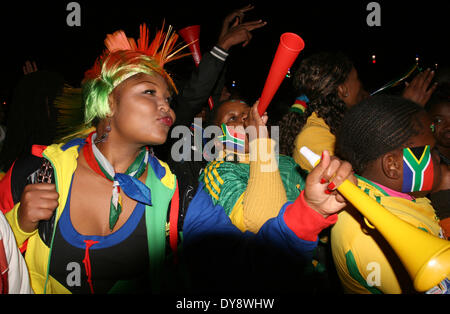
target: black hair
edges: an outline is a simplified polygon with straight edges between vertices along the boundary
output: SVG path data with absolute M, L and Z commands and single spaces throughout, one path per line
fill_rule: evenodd
M 340 52 L 335 53 L 329 52 L 320 52 L 303 59 L 294 75 L 294 87 L 296 88 L 298 95 L 306 95 L 309 100 L 307 108 L 303 114 L 291 111 L 284 115 L 279 124 L 280 128 L 280 153 L 285 155 L 292 156 L 296 136 L 299 134 L 306 122 L 313 112 L 323 119 L 330 128 L 331 133 L 335 135 L 346 110 L 346 104 L 338 97 L 338 86 L 344 83 L 354 66 L 348 57 L 344 54 Z
M 214 105 L 213 109 L 208 111 L 206 115 L 205 124 L 206 124 L 205 127 L 209 126 L 216 125 L 216 121 L 219 110 L 222 106 L 223 105 L 226 103 L 232 102 L 239 101 L 246 103 L 248 105 L 244 100 L 238 99 L 226 99 Z
M 53 72 L 40 70 L 26 75 L 22 78 L 14 89 L 13 96 L 7 115 L 7 130 L 5 139 L 0 156 L 0 167 L 5 170 L 11 166 L 15 159 L 30 153 L 32 144 L 47 145 L 52 144 L 55 136 L 56 126 L 56 110 L 53 104 L 55 97 L 61 93 L 64 86 L 64 80 L 62 76 Z
M 368 98 L 348 110 L 342 122 L 338 132 L 336 144 L 336 155 L 352 164 L 354 171 L 358 174 L 362 174 L 365 170 L 370 162 L 375 160 L 384 154 L 399 148 L 407 142 L 409 138 L 416 135 L 420 132 L 417 114 L 425 110 L 419 105 L 400 96 L 380 95 Z

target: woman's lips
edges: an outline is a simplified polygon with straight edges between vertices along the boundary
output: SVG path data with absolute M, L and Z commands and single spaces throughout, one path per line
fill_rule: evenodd
M 173 123 L 173 121 L 171 117 L 164 117 L 159 119 L 161 122 L 169 127 L 171 127 Z

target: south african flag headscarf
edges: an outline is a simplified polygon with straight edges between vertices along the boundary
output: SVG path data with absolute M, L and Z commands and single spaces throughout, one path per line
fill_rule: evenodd
M 429 144 L 425 146 L 406 148 L 403 149 L 403 177 L 402 192 L 406 193 L 420 191 L 428 191 L 432 189 L 434 177 L 433 161 L 431 154 L 431 148 Z

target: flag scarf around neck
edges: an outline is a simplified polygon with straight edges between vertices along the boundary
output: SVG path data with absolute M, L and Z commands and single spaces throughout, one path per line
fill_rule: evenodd
M 432 189 L 434 177 L 433 161 L 431 155 L 431 149 L 429 145 L 409 148 L 403 148 L 403 177 L 402 192 L 406 193 L 420 191 L 427 191 Z
M 245 150 L 245 133 L 239 132 L 240 131 L 236 128 L 232 126 L 228 126 L 224 123 L 222 123 L 221 127 L 223 134 L 223 135 L 219 137 L 219 140 L 225 145 L 226 149 L 229 149 L 234 150 L 238 152 L 244 152 Z
M 145 172 L 149 158 L 149 152 L 147 147 L 143 148 L 135 160 L 124 173 L 116 173 L 113 167 L 103 154 L 99 150 L 94 143 L 97 133 L 91 133 L 87 139 L 86 144 L 83 149 L 84 156 L 88 164 L 96 173 L 113 182 L 109 221 L 110 230 L 112 231 L 117 222 L 122 209 L 122 199 L 120 193 L 122 191 L 129 197 L 132 199 L 147 205 L 152 205 L 151 200 L 151 191 L 145 184 L 137 179 Z

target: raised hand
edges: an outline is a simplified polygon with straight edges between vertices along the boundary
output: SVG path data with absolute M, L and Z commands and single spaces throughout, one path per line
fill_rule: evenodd
M 258 99 L 250 109 L 247 119 L 245 121 L 245 128 L 248 128 L 250 126 L 254 127 L 254 128 L 256 132 L 256 137 L 259 138 L 267 138 L 268 136 L 268 131 L 266 125 L 268 118 L 267 112 L 265 112 L 261 117 L 258 112 L 258 107 L 259 101 Z M 252 138 L 250 138 L 251 142 Z
M 256 29 L 260 28 L 266 25 L 267 23 L 260 20 L 248 22 L 243 23 L 242 21 L 245 13 L 246 12 L 254 8 L 253 6 L 249 5 L 233 12 L 225 18 L 221 32 L 218 41 L 217 45 L 221 48 L 225 50 L 229 50 L 233 46 L 242 43 L 243 47 L 247 46 L 252 38 L 251 32 Z M 234 21 L 231 25 L 231 23 L 234 19 Z
M 307 176 L 305 188 L 305 199 L 309 206 L 326 218 L 326 217 L 339 211 L 347 205 L 345 198 L 338 192 L 336 190 L 344 180 L 348 179 L 354 183 L 358 182 L 352 172 L 352 167 L 350 163 L 342 161 L 335 156 L 331 157 L 329 152 L 325 150 L 321 161 Z
M 40 183 L 38 184 L 30 184 L 25 187 L 21 197 L 20 204 L 18 211 L 18 219 L 20 227 L 22 230 L 28 233 L 33 232 L 37 227 L 40 220 L 46 220 L 50 219 L 54 211 L 58 206 L 58 200 L 59 194 L 57 193 L 55 184 Z
M 225 17 L 222 28 L 221 33 L 219 37 L 220 38 L 227 33 L 229 29 L 233 26 L 236 26 L 242 23 L 246 12 L 251 10 L 255 7 L 252 5 L 248 5 L 240 9 L 238 9 L 234 11 Z
M 434 71 L 428 70 L 421 72 L 415 76 L 413 80 L 409 83 L 405 82 L 406 86 L 402 94 L 402 97 L 413 101 L 424 107 L 426 103 L 427 103 L 437 86 L 437 83 L 435 83 L 430 86 L 430 84 L 434 76 Z

